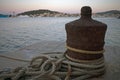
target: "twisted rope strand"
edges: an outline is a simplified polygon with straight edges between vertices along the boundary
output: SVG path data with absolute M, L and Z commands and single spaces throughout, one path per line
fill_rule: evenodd
M 65 58 L 63 54 L 57 54 L 53 53 L 55 54 L 46 54 L 50 56 L 43 55 L 36 57 L 32 59 L 29 66 L 25 68 L 26 67 L 20 68 L 19 69 L 19 70 L 14 72 L 14 71 L 12 72 L 0 74 L 0 79 L 3 78 L 3 79 L 6 78 L 11 78 L 13 80 L 20 80 L 20 77 L 25 76 L 26 79 L 24 80 L 30 80 L 26 77 L 31 77 L 32 79 L 33 80 L 44 80 L 42 79 L 47 78 L 49 80 L 51 79 L 56 80 L 83 80 L 87 78 L 97 76 L 103 74 L 105 69 L 104 64 L 105 66 L 104 59 L 105 58 L 102 58 L 98 60 L 88 63 L 89 62 L 85 63 L 80 63 L 69 61 L 69 60 Z M 16 60 L 18 60 L 17 58 Z M 22 59 L 21 61 L 23 61 Z

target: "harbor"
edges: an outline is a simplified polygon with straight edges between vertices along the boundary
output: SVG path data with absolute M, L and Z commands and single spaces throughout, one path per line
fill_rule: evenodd
M 87 80 L 115 80 L 120 79 L 119 75 L 120 73 L 120 66 L 119 62 L 120 58 L 118 57 L 120 56 L 119 52 L 120 47 L 116 46 L 110 46 L 105 42 L 106 40 L 105 38 L 109 39 L 108 36 L 109 35 L 107 32 L 108 26 L 106 23 L 102 22 L 92 19 L 92 8 L 89 6 L 83 6 L 81 9 L 81 18 L 67 23 L 65 23 L 66 39 L 67 40 L 51 41 L 49 40 L 50 38 L 48 40 L 50 41 L 44 40 L 39 42 L 28 46 L 23 47 L 17 50 L 5 53 L 3 50 L 4 54 L 0 54 L 0 64 L 1 62 L 0 71 L 0 79 L 5 80 Z M 14 48 L 21 47 L 14 44 Z M 20 39 L 20 45 L 21 43 L 21 39 L 23 42 L 25 38 Z M 0 48 L 5 47 L 5 45 L 4 44 L 0 45 L 3 46 Z M 15 37 L 11 39 L 17 39 Z M 6 47 L 12 48 L 8 46 L 6 46 Z M 30 36 L 25 36 L 25 37 L 29 37 Z M 33 30 L 29 32 L 33 32 Z M 6 38 L 2 36 L 4 39 Z M 9 41 L 8 39 L 5 40 Z M 30 42 L 34 43 L 33 41 Z M 59 36 L 58 39 L 60 39 Z M 63 40 L 63 35 L 62 38 Z

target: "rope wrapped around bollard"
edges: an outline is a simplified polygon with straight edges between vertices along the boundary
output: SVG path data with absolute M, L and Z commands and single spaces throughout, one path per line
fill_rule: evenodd
M 105 69 L 104 63 L 104 59 L 103 57 L 100 59 L 93 62 L 90 61 L 90 63 L 88 62 L 87 64 L 83 62 L 81 63 L 74 62 L 69 60 L 64 57 L 64 54 L 53 53 L 53 54 L 51 53 L 46 55 L 44 54 L 42 55 L 34 58 L 30 61 L 30 65 L 26 67 L 20 67 L 15 69 L 8 73 L 1 73 L 0 75 L 0 79 L 4 79 L 3 80 L 8 78 L 12 80 L 82 80 L 86 79 L 90 77 L 93 77 L 98 76 L 104 73 Z

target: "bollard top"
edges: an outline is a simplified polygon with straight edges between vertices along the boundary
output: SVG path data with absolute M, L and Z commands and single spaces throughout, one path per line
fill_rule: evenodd
M 87 6 L 83 6 L 81 9 L 81 15 L 91 15 L 92 14 L 92 10 L 91 7 Z

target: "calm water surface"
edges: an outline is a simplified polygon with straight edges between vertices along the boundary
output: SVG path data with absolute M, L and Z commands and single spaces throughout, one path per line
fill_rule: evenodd
M 65 24 L 79 18 L 74 17 L 70 17 L 64 18 L 65 17 L 59 18 L 54 18 L 50 17 L 46 18 L 42 17 L 43 18 L 40 17 L 36 18 L 0 18 L 0 53 L 3 53 L 19 49 L 29 45 L 43 41 L 65 41 L 66 39 Z M 104 45 L 115 46 L 120 46 L 120 19 L 112 18 L 95 18 L 95 19 L 103 22 L 107 24 L 108 26 L 108 28 L 105 41 L 106 41 L 106 44 Z

